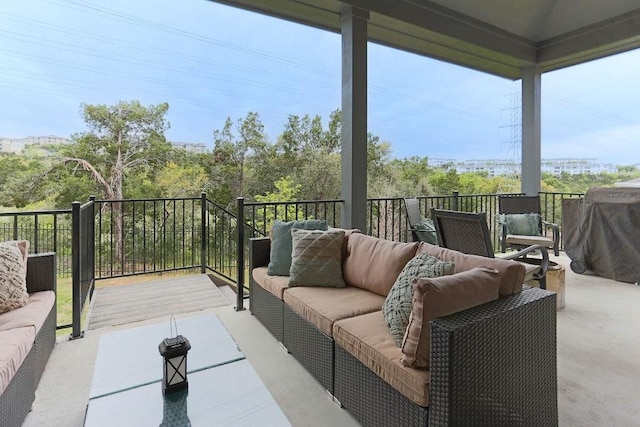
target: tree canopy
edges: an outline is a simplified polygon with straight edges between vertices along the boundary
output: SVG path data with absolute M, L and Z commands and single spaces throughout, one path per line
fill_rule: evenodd
M 221 128 L 212 130 L 213 151 L 202 153 L 192 153 L 172 146 L 164 136 L 170 125 L 166 118 L 170 106 L 166 103 L 145 106 L 134 100 L 119 102 L 113 105 L 82 104 L 80 112 L 87 128 L 73 135 L 71 144 L 39 151 L 55 150 L 56 156 L 47 157 L 7 154 L 0 155 L 0 205 L 9 207 L 22 208 L 45 202 L 44 208 L 68 207 L 72 200 L 85 200 L 92 194 L 104 199 L 112 199 L 197 196 L 205 190 L 209 199 L 232 209 L 238 196 L 242 196 L 249 201 L 270 200 L 277 198 L 294 198 L 298 200 L 324 200 L 340 198 L 341 156 L 340 151 L 341 114 L 339 110 L 332 111 L 325 121 L 318 115 L 289 115 L 281 133 L 271 142 L 266 134 L 258 112 L 248 112 L 245 117 L 234 119 L 228 117 Z M 369 133 L 367 143 L 368 165 L 368 197 L 400 197 L 450 194 L 454 191 L 464 194 L 484 194 L 518 192 L 521 184 L 516 176 L 489 176 L 485 173 L 459 173 L 451 167 L 433 168 L 426 157 L 392 158 L 390 141 L 381 141 L 378 136 Z M 616 174 L 543 175 L 542 189 L 551 192 L 584 192 L 592 186 L 611 185 L 615 182 L 640 177 L 640 172 L 635 167 L 623 167 Z

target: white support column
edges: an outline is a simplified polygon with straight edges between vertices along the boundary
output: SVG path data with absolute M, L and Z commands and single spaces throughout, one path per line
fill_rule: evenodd
M 345 7 L 342 12 L 341 19 L 342 45 L 342 115 L 341 132 L 342 154 L 342 170 L 341 177 L 342 197 L 345 202 L 342 214 L 342 228 L 358 228 L 365 231 L 367 215 L 367 21 L 370 14 L 366 11 L 351 7 Z
M 522 69 L 522 123 L 521 162 L 522 167 L 521 182 L 521 191 L 527 195 L 537 195 L 541 188 L 541 70 L 539 66 L 534 66 Z

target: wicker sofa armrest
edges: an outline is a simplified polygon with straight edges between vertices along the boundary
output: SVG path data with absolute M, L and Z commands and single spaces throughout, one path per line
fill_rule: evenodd
M 557 391 L 556 316 L 556 293 L 530 287 L 515 295 L 497 300 L 444 318 L 436 319 L 431 322 L 432 343 L 429 425 L 506 425 L 513 426 L 538 425 L 553 426 L 558 424 Z
M 41 253 L 39 254 L 33 254 L 29 255 L 27 263 L 27 274 L 26 278 L 27 286 L 28 293 L 50 290 L 56 291 L 56 260 L 55 253 Z
M 262 237 L 260 238 L 251 238 L 249 241 L 249 249 L 250 271 L 257 267 L 267 266 L 269 262 L 270 258 L 270 238 L 266 237 Z

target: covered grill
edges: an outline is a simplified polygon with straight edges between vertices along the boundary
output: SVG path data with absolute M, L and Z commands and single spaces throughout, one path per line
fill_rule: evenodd
M 588 190 L 582 199 L 563 199 L 562 235 L 564 250 L 571 260 L 570 266 L 573 271 L 580 274 L 590 270 L 602 277 L 610 278 L 614 280 L 635 283 L 640 282 L 640 188 L 594 188 Z

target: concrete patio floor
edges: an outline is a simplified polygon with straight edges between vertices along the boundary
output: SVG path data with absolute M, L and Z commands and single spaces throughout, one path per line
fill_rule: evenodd
M 562 254 L 551 258 L 566 267 L 566 308 L 558 311 L 558 382 L 559 418 L 561 426 L 638 426 L 640 418 L 640 286 L 608 280 L 595 276 L 573 274 L 568 267 L 569 259 Z M 248 311 L 235 312 L 233 296 L 228 293 L 230 305 L 178 316 L 183 317 L 206 313 L 216 313 L 234 338 L 293 426 L 354 426 L 358 425 L 348 413 L 333 403 L 324 389 L 289 355 Z M 84 338 L 72 341 L 61 338 L 53 351 L 36 394 L 36 401 L 23 426 L 82 426 L 88 398 L 100 335 L 105 332 L 157 322 L 158 318 L 150 321 L 86 331 Z

